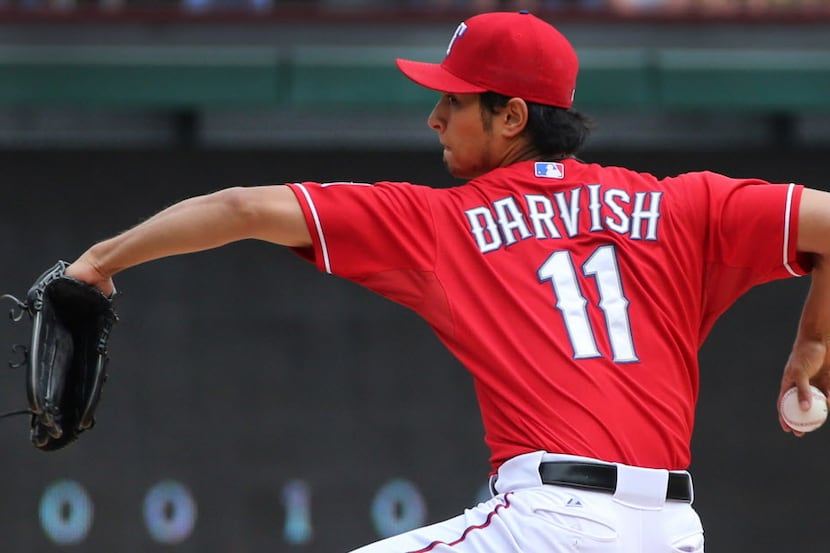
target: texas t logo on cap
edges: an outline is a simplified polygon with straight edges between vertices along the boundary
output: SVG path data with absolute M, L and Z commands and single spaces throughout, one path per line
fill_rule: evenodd
M 495 12 L 476 15 L 461 23 L 456 29 L 449 43 L 446 56 L 441 64 L 398 59 L 396 64 L 406 76 L 423 87 L 449 94 L 470 94 L 492 92 L 510 97 L 518 97 L 530 102 L 568 109 L 572 107 L 579 61 L 569 41 L 553 26 L 527 12 Z
M 464 22 L 460 23 L 452 37 L 448 45 L 446 52 L 446 56 L 449 56 L 455 41 L 463 35 L 467 28 L 467 26 Z

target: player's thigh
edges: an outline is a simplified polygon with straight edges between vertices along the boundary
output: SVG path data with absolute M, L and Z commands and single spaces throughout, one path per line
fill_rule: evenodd
M 545 486 L 517 493 L 517 517 L 505 519 L 516 524 L 512 531 L 521 552 L 569 553 L 704 553 L 703 530 L 699 516 L 689 503 L 668 502 L 658 509 L 633 507 L 615 500 L 611 494 L 550 486 Z
M 687 503 L 668 502 L 660 512 L 654 514 L 655 522 L 646 521 L 645 527 L 662 528 L 663 532 L 646 532 L 644 536 L 645 540 L 657 538 L 662 535 L 662 541 L 653 545 L 652 550 L 657 551 L 665 551 L 669 553 L 704 553 L 704 534 L 701 522 L 697 513 L 691 505 Z
M 461 553 L 509 553 L 517 550 L 512 544 L 510 529 L 503 519 L 503 514 L 509 510 L 510 504 L 503 496 L 499 496 L 466 510 L 463 514 L 441 522 L 420 528 L 367 545 L 356 550 L 351 553 L 440 553 L 444 552 Z
M 548 486 L 522 490 L 498 496 L 469 510 L 457 517 L 372 544 L 352 553 L 565 553 L 578 552 L 587 553 L 621 553 L 615 510 L 609 501 L 610 496 L 606 495 L 602 501 L 591 501 L 588 494 L 572 493 Z

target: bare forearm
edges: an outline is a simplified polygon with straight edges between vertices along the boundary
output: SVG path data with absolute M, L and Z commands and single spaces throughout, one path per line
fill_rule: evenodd
M 785 392 L 794 386 L 798 388 L 798 397 L 803 410 L 807 410 L 812 402 L 809 388 L 811 384 L 822 390 L 826 395 L 830 394 L 830 365 L 828 357 L 828 345 L 830 345 L 830 261 L 824 256 L 815 255 L 814 268 L 812 272 L 810 288 L 804 304 L 794 344 L 783 373 L 778 398 L 779 406 Z M 801 433 L 793 431 L 779 414 L 782 429 L 801 435 Z
M 92 246 L 82 257 L 96 267 L 102 276 L 111 276 L 125 269 L 148 261 L 173 255 L 189 253 L 217 247 L 243 237 L 244 226 L 232 207 L 220 200 L 222 193 L 218 193 L 185 200 L 166 209 L 126 232 Z
M 816 347 L 822 347 L 826 349 L 830 341 L 830 260 L 825 256 L 815 255 L 810 288 L 803 307 L 796 338 L 796 344 L 812 344 Z
M 185 200 L 163 210 L 144 222 L 121 234 L 92 246 L 78 259 L 94 268 L 98 278 L 107 278 L 127 268 L 160 258 L 212 249 L 235 241 L 252 238 L 292 246 L 305 246 L 311 243 L 300 207 L 290 190 L 282 185 L 270 187 L 234 188 Z
M 828 366 L 827 351 L 830 344 L 830 193 L 804 188 L 800 206 L 797 248 L 799 252 L 812 254 L 814 263 L 809 291 L 804 303 L 794 345 L 785 369 L 782 381 L 782 392 L 792 386 L 798 385 L 801 399 L 806 399 L 808 380 L 822 384 L 821 388 L 830 391 L 830 377 L 827 370 Z

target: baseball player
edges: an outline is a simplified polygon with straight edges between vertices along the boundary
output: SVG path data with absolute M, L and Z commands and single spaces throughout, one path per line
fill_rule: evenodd
M 458 25 L 440 65 L 398 59 L 399 69 L 413 81 L 440 94 L 427 123 L 438 135 L 449 172 L 468 181 L 448 190 L 401 182 L 303 182 L 277 186 L 232 188 L 180 202 L 122 234 L 92 246 L 66 272 L 111 293 L 114 273 L 153 259 L 208 249 L 250 237 L 288 246 L 322 271 L 349 279 L 417 312 L 472 374 L 491 456 L 491 499 L 454 518 L 363 547 L 361 553 L 396 552 L 703 552 L 704 540 L 687 466 L 699 383 L 697 352 L 718 317 L 753 285 L 815 271 L 791 357 L 784 369 L 781 391 L 796 385 L 806 405 L 810 382 L 830 393 L 825 343 L 830 335 L 830 278 L 823 267 L 830 250 L 830 194 L 793 184 L 775 184 L 702 172 L 667 178 L 584 162 L 575 157 L 588 133 L 587 120 L 572 109 L 579 61 L 569 41 L 552 26 L 527 12 L 479 14 Z

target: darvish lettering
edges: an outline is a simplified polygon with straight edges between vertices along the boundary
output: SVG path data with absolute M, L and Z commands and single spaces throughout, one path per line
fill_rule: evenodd
M 473 237 L 482 253 L 491 252 L 527 239 L 551 239 L 572 238 L 581 233 L 612 231 L 633 240 L 657 240 L 662 192 L 652 191 L 635 192 L 633 196 L 626 190 L 611 187 L 606 188 L 599 184 L 590 184 L 569 190 L 555 192 L 549 195 L 537 194 L 526 194 L 519 197 L 510 196 L 494 201 L 489 205 L 479 206 L 465 211 Z M 582 208 L 583 194 L 587 194 L 587 210 Z

